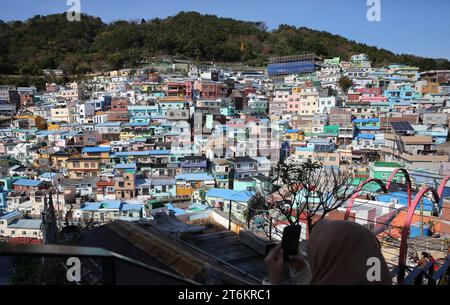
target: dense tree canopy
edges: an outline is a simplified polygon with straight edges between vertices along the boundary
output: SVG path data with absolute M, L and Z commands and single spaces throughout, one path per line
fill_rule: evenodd
M 340 87 L 344 92 L 348 92 L 349 89 L 353 84 L 352 80 L 348 77 L 347 76 L 343 76 L 339 79 L 338 83 Z
M 64 14 L 44 16 L 36 16 L 24 22 L 18 21 L 4 22 L 0 20 L 0 74 L 19 74 L 40 75 L 43 69 L 62 69 L 69 74 L 81 74 L 92 71 L 136 66 L 153 56 L 170 55 L 197 60 L 232 62 L 242 62 L 252 65 L 265 65 L 268 57 L 274 55 L 289 55 L 307 52 L 312 52 L 325 57 L 338 56 L 346 60 L 353 54 L 366 53 L 377 66 L 395 63 L 418 65 L 422 70 L 433 69 L 450 69 L 450 62 L 446 60 L 438 60 L 407 55 L 398 55 L 386 50 L 351 41 L 343 37 L 325 32 L 287 25 L 282 25 L 270 32 L 263 22 L 247 22 L 190 12 L 182 12 L 175 16 L 162 19 L 142 20 L 138 22 L 118 21 L 108 24 L 103 23 L 100 18 L 83 15 L 80 22 L 68 22 Z

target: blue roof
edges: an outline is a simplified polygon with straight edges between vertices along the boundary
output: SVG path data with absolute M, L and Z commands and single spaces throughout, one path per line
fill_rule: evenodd
M 165 155 L 170 154 L 170 150 L 147 150 L 143 151 L 136 151 L 118 152 L 114 153 L 114 157 L 118 157 L 122 156 L 126 157 L 127 156 L 140 156 L 159 155 Z
M 125 203 L 127 204 L 123 204 L 121 211 L 141 211 L 144 205 L 145 204 L 137 204 Z
M 96 202 L 94 203 L 85 203 L 83 207 L 82 206 L 81 211 L 95 211 L 99 210 L 99 209 L 101 205 L 101 203 L 100 202 Z
M 217 197 L 222 198 L 225 200 L 231 200 L 245 202 L 249 201 L 255 194 L 254 192 L 244 190 L 242 191 L 231 190 L 227 189 L 213 188 L 209 190 L 208 190 L 206 194 L 206 196 L 211 197 Z
M 153 178 L 149 179 L 138 179 L 136 182 L 136 186 L 142 187 L 149 186 L 159 186 L 170 185 L 174 185 L 176 184 L 176 180 L 171 178 Z
M 151 125 L 147 122 L 131 122 L 133 123 L 128 123 L 124 126 L 137 127 L 142 127 Z
M 3 219 L 8 219 L 14 217 L 21 216 L 22 214 L 21 212 L 17 211 L 11 211 L 13 212 L 9 212 L 0 216 L 0 221 L 1 219 L 5 220 Z
M 146 138 L 134 138 L 129 140 L 127 141 L 131 143 L 138 142 L 145 142 L 146 140 Z
M 378 126 L 361 126 L 357 128 L 360 130 L 380 130 L 380 127 Z
M 82 153 L 97 153 L 108 152 L 110 151 L 110 147 L 108 146 L 99 146 L 97 147 L 85 147 L 82 149 Z
M 81 131 L 70 131 L 68 132 L 63 135 L 65 138 L 70 137 L 77 136 L 75 135 L 81 134 Z
M 40 185 L 40 184 L 44 181 L 40 180 L 22 179 L 24 178 L 20 179 L 19 179 L 12 184 L 14 185 L 27 186 L 32 187 L 36 187 Z
M 100 127 L 117 127 L 121 126 L 121 122 L 105 122 L 107 123 L 102 123 L 96 124 L 96 128 L 97 126 Z
M 43 131 L 38 131 L 36 134 L 36 135 L 41 136 L 46 136 L 50 135 L 63 134 L 67 132 L 63 130 L 41 130 Z
M 355 119 L 354 118 L 353 123 L 366 123 L 370 122 L 374 123 L 379 122 L 379 119 L 377 118 L 372 118 L 364 119 L 360 118 L 362 119 Z
M 136 163 L 119 163 L 114 166 L 115 169 L 135 169 L 136 167 Z
M 106 210 L 108 209 L 126 211 L 140 211 L 144 206 L 144 204 L 137 201 L 134 201 L 124 202 L 120 200 L 106 200 L 99 202 L 95 202 L 85 203 L 83 207 L 80 209 L 83 211 L 91 211 Z
M 170 154 L 171 151 L 169 150 L 151 150 L 149 151 L 150 155 L 163 155 Z
M 205 210 L 209 208 L 209 206 L 208 205 L 198 204 L 193 204 L 189 206 L 188 209 L 193 209 L 195 208 Z
M 392 198 L 393 199 L 398 199 L 398 203 L 404 206 L 407 206 L 407 200 L 408 196 L 406 192 L 402 192 L 398 191 L 400 192 L 391 192 L 387 194 L 381 194 L 376 196 L 376 200 L 384 202 L 390 202 Z M 431 200 L 427 198 L 423 198 L 423 210 L 426 211 L 433 211 L 433 204 Z M 413 193 L 412 195 L 412 199 L 417 195 Z
M 373 134 L 367 134 L 361 133 L 357 135 L 357 138 L 364 139 L 374 139 L 375 137 L 375 135 Z
M 89 203 L 85 203 L 83 207 L 80 209 L 83 211 L 96 211 L 102 209 L 120 209 L 121 205 L 122 205 L 122 201 L 118 200 L 105 200 L 105 201 Z
M 104 200 L 106 201 L 101 201 L 101 209 L 120 209 L 121 205 L 122 205 L 122 201 L 120 200 Z
M 174 206 L 170 203 L 169 203 L 167 204 L 166 205 L 167 209 L 170 211 L 174 212 L 175 216 L 187 214 L 188 213 L 184 210 L 179 208 L 173 207 Z
M 119 157 L 122 156 L 126 157 L 127 156 L 145 156 L 149 155 L 149 151 L 124 151 L 122 152 L 116 152 L 112 155 L 115 157 Z
M 210 175 L 206 173 L 184 173 L 176 176 L 176 180 L 198 181 L 212 180 L 214 180 L 213 176 Z
M 48 172 L 46 172 L 42 174 L 41 173 L 40 177 L 46 179 L 50 179 L 58 175 L 58 173 Z
M 42 220 L 40 219 L 18 219 L 16 220 L 15 220 L 8 225 L 8 228 L 19 229 L 33 229 L 37 230 L 41 228 L 42 222 Z

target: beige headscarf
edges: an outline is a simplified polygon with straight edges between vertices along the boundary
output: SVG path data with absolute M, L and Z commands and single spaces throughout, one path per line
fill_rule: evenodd
M 315 226 L 311 234 L 307 251 L 308 255 L 308 259 L 312 270 L 312 284 L 349 285 L 392 285 L 392 280 L 387 265 L 381 252 L 380 245 L 373 234 L 367 229 L 357 223 L 346 221 L 337 221 L 321 220 Z M 366 274 L 373 265 L 368 266 L 367 261 L 369 257 L 378 257 L 381 263 L 380 281 L 369 281 Z

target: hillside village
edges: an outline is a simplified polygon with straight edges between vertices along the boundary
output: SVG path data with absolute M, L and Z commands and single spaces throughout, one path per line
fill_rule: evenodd
M 268 229 L 261 214 L 249 219 L 252 201 L 258 194 L 270 199 L 276 192 L 271 188 L 279 162 L 294 164 L 315 163 L 326 169 L 344 171 L 351 176 L 350 187 L 355 195 L 326 216 L 335 219 L 348 218 L 371 229 L 382 241 L 385 257 L 391 267 L 396 265 L 401 234 L 409 206 L 405 169 L 413 191 L 413 198 L 422 187 L 435 188 L 439 200 L 426 193 L 412 220 L 408 243 L 418 250 L 425 249 L 444 259 L 448 253 L 448 237 L 450 233 L 450 149 L 449 134 L 450 112 L 450 70 L 423 71 L 400 63 L 375 68 L 366 54 L 359 54 L 346 58 L 321 58 L 312 53 L 292 56 L 271 58 L 266 69 L 236 68 L 214 64 L 196 64 L 187 60 L 165 60 L 147 66 L 99 73 L 81 81 L 66 83 L 47 83 L 44 89 L 6 85 L 0 88 L 0 239 L 12 243 L 52 243 L 52 232 L 75 227 L 84 232 L 112 225 L 119 219 L 123 226 L 137 222 L 157 222 L 166 217 L 187 224 L 213 222 L 214 226 L 234 232 L 249 231 L 261 237 Z M 270 240 L 280 240 L 281 229 L 289 223 L 281 214 L 271 219 Z M 308 239 L 308 222 L 302 221 L 302 239 Z M 378 184 L 367 179 L 376 179 L 386 184 L 388 191 L 383 193 Z M 50 69 L 43 72 L 56 75 L 64 72 Z

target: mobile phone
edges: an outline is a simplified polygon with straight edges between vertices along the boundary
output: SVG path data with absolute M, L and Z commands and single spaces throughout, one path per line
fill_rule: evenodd
M 283 232 L 282 241 L 282 247 L 284 254 L 284 261 L 289 261 L 289 256 L 292 255 L 298 255 L 299 249 L 299 242 L 301 230 L 301 226 L 299 225 L 289 225 L 284 228 Z

